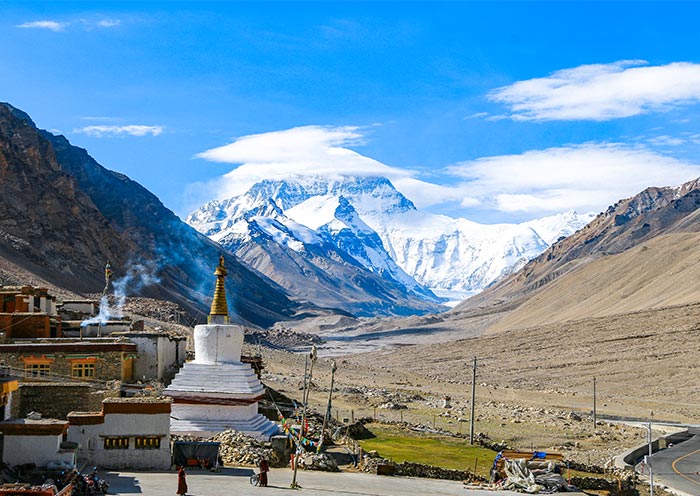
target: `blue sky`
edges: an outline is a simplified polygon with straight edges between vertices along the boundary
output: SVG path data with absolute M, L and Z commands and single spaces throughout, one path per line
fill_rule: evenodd
M 314 174 L 386 174 L 418 207 L 484 222 L 516 222 L 570 209 L 597 211 L 650 185 L 673 185 L 700 176 L 700 51 L 700 3 L 690 2 L 429 2 L 265 2 L 0 2 L 0 98 L 28 112 L 40 127 L 65 134 L 72 143 L 86 148 L 103 166 L 125 173 L 155 193 L 170 208 L 183 217 L 206 200 L 238 194 L 258 178 Z

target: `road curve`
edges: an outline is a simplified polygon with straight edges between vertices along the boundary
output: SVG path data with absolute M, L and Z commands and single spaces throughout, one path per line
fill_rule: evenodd
M 652 457 L 652 465 L 655 483 L 665 485 L 693 496 L 700 495 L 700 436 L 696 435 L 686 441 L 654 453 Z M 648 469 L 643 472 L 648 475 Z

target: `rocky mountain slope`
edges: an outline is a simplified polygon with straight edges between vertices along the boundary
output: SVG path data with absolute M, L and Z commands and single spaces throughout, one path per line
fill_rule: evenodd
M 582 230 L 555 244 L 521 270 L 454 309 L 454 316 L 466 316 L 475 312 L 504 312 L 504 316 L 489 329 L 498 330 L 589 317 L 693 303 L 700 301 L 697 283 L 700 273 L 697 262 L 700 257 L 697 244 L 700 239 L 700 180 L 694 180 L 676 187 L 647 189 L 635 196 L 621 201 L 610 207 Z
M 101 292 L 104 285 L 103 270 L 106 260 L 111 262 L 115 281 L 121 278 L 129 294 L 173 300 L 201 320 L 206 315 L 213 288 L 213 270 L 221 253 L 225 256 L 229 274 L 229 305 L 242 319 L 265 327 L 278 320 L 291 317 L 301 309 L 299 303 L 292 301 L 281 287 L 246 267 L 220 247 L 182 222 L 153 195 L 144 188 L 124 175 L 103 168 L 83 149 L 71 145 L 65 138 L 38 129 L 27 114 L 5 103 L 0 105 L 0 181 L 3 193 L 0 197 L 0 208 L 4 213 L 0 221 L 0 256 L 7 264 L 33 274 L 51 284 L 79 293 Z
M 368 270 L 404 287 L 408 293 L 429 302 L 435 301 L 434 293 L 450 296 L 462 296 L 478 292 L 496 280 L 518 269 L 562 236 L 566 236 L 581 228 L 593 217 L 589 214 L 579 215 L 573 212 L 521 224 L 482 225 L 465 219 L 456 219 L 420 211 L 384 177 L 344 177 L 332 179 L 320 177 L 304 177 L 278 181 L 267 180 L 257 183 L 244 194 L 227 200 L 210 202 L 188 216 L 188 223 L 217 242 L 225 239 L 231 249 L 237 249 L 236 239 L 250 239 L 247 224 L 253 216 L 260 225 L 262 217 L 277 220 L 284 215 L 287 228 L 285 236 L 275 238 L 284 245 L 284 249 L 294 249 L 312 239 L 326 241 Z M 275 208 L 268 207 L 271 200 Z

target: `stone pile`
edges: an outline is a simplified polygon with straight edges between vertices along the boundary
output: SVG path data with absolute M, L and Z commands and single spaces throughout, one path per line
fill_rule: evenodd
M 300 456 L 299 464 L 300 468 L 307 470 L 311 470 L 333 472 L 338 472 L 340 471 L 334 458 L 327 454 L 323 453 L 319 454 L 313 453 L 305 453 Z
M 123 311 L 166 322 L 178 322 L 185 312 L 180 306 L 172 302 L 168 301 L 142 297 L 127 297 L 122 309 Z
M 323 340 L 318 336 L 311 334 L 301 332 L 297 332 L 285 327 L 277 328 L 263 330 L 247 331 L 245 335 L 245 339 L 246 343 L 260 345 L 267 347 L 289 350 L 311 347 L 313 345 L 323 344 Z
M 392 391 L 382 388 L 373 388 L 365 386 L 356 387 L 351 386 L 338 389 L 339 393 L 354 397 L 359 401 L 361 401 L 376 405 L 389 403 L 398 404 L 402 404 L 414 402 L 425 401 L 425 398 L 418 394 L 411 394 L 401 391 Z
M 265 457 L 271 466 L 279 466 L 284 464 L 279 458 L 275 451 L 271 447 L 269 443 L 262 443 L 253 438 L 234 430 L 226 430 L 208 439 L 208 441 L 220 443 L 219 454 L 224 463 L 228 465 L 243 466 L 257 466 L 261 457 Z

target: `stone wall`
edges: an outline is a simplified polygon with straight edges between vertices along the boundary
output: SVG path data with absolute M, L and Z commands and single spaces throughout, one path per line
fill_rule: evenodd
M 62 380 L 70 380 L 71 376 L 71 359 L 82 357 L 95 357 L 95 376 L 88 379 L 102 381 L 121 380 L 122 376 L 123 360 L 123 351 L 102 351 L 100 352 L 86 353 L 82 352 L 70 353 L 55 352 L 44 356 L 51 360 L 49 373 L 50 377 L 58 378 Z M 14 353 L 0 352 L 0 360 L 10 367 L 19 375 L 23 375 L 25 364 L 24 358 L 28 358 L 32 356 L 32 352 L 28 351 L 25 353 Z
M 20 385 L 19 390 L 13 393 L 13 399 L 11 407 L 12 418 L 26 418 L 27 414 L 33 411 L 41 413 L 43 418 L 66 419 L 69 412 L 74 411 L 100 411 L 103 398 L 119 396 L 119 390 L 97 389 L 88 384 L 82 383 L 25 383 Z
M 635 488 L 636 482 L 633 475 L 631 476 L 626 476 L 611 480 L 603 478 L 589 477 L 571 477 L 571 484 L 580 490 L 589 490 L 606 491 L 611 495 L 625 495 L 638 494 Z
M 468 470 L 463 471 L 450 469 L 410 462 L 397 463 L 377 457 L 372 457 L 366 456 L 363 460 L 363 471 L 380 475 L 388 475 L 390 474 L 382 474 L 382 469 L 388 465 L 393 467 L 390 475 L 427 478 L 451 480 L 458 480 L 470 482 L 486 482 L 484 478 L 474 474 Z

